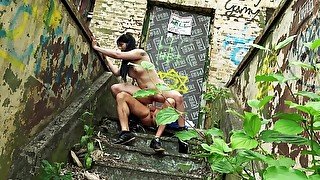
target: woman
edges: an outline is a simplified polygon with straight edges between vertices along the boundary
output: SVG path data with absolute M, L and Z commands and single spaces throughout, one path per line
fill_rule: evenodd
M 101 53 L 105 56 L 110 57 L 116 59 L 122 60 L 120 69 L 112 63 L 112 61 L 107 58 L 107 64 L 111 72 L 116 76 L 121 76 L 124 81 L 126 82 L 126 77 L 128 76 L 135 80 L 138 86 L 126 83 L 115 84 L 111 87 L 113 94 L 116 97 L 118 93 L 122 92 L 126 92 L 132 95 L 136 92 L 141 89 L 156 89 L 155 85 L 159 83 L 163 84 L 164 82 L 158 75 L 155 69 L 147 71 L 140 66 L 135 66 L 130 64 L 136 64 L 140 65 L 142 61 L 151 62 L 149 57 L 147 53 L 142 49 L 137 49 L 135 44 L 136 44 L 135 38 L 129 32 L 120 36 L 117 40 L 117 45 L 121 52 L 111 49 L 102 48 L 98 46 L 95 38 L 93 37 L 92 43 L 92 47 L 96 50 Z M 171 90 L 169 91 L 165 91 L 160 94 L 153 96 L 155 102 L 159 102 L 164 103 L 166 98 L 170 98 L 174 99 L 176 105 L 176 109 L 180 112 L 185 112 L 183 97 L 179 92 L 175 90 Z M 185 120 L 180 115 L 178 122 L 179 128 L 184 129 L 185 125 Z

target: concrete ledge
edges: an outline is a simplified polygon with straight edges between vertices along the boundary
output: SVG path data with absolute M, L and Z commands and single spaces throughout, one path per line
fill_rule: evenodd
M 71 146 L 80 141 L 80 138 L 83 134 L 83 123 L 78 119 L 82 114 L 87 111 L 94 113 L 96 120 L 100 121 L 103 115 L 113 118 L 117 118 L 116 109 L 116 104 L 111 92 L 110 88 L 112 84 L 117 83 L 117 79 L 110 73 L 106 72 L 94 82 L 90 88 L 81 95 L 72 103 L 59 115 L 42 131 L 28 144 L 24 147 L 16 151 L 13 155 L 14 159 L 10 172 L 9 177 L 13 179 L 31 179 L 39 173 L 40 165 L 41 161 L 45 159 L 54 162 L 61 162 L 66 161 Z

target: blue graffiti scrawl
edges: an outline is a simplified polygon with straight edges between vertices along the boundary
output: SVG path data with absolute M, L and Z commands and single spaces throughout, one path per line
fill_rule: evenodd
M 248 51 L 250 47 L 251 46 L 247 45 L 253 42 L 255 38 L 253 37 L 245 38 L 229 35 L 224 39 L 223 44 L 223 48 L 228 52 L 230 52 L 229 57 L 230 55 L 230 60 L 236 65 L 238 65 L 241 61 L 245 55 Z

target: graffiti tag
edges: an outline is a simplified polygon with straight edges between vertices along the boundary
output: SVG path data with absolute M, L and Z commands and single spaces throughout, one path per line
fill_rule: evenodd
M 235 5 L 235 4 L 231 2 L 233 0 L 228 0 L 225 5 L 225 11 L 226 9 L 225 15 L 229 17 L 232 16 L 238 17 L 240 16 L 247 15 L 251 20 L 251 21 L 259 14 L 260 10 L 261 9 L 255 9 L 255 10 L 250 7 L 246 6 L 239 5 Z M 256 8 L 261 2 L 261 0 L 257 0 L 259 1 L 255 4 L 254 3 L 254 8 Z

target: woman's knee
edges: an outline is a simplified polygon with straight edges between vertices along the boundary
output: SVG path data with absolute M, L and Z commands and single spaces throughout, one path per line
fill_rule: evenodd
M 176 104 L 180 104 L 183 103 L 184 99 L 183 101 L 183 95 L 177 92 L 178 93 L 174 93 L 174 97 L 175 101 Z
M 128 93 L 124 92 L 120 92 L 116 94 L 116 99 L 119 100 L 123 100 L 127 98 L 129 96 L 130 96 Z
M 111 90 L 114 96 L 118 96 L 116 95 L 121 92 L 121 84 L 114 84 L 111 86 Z
M 169 104 L 169 106 L 171 106 L 175 107 L 176 105 L 175 100 L 172 98 L 167 98 L 166 100 Z

